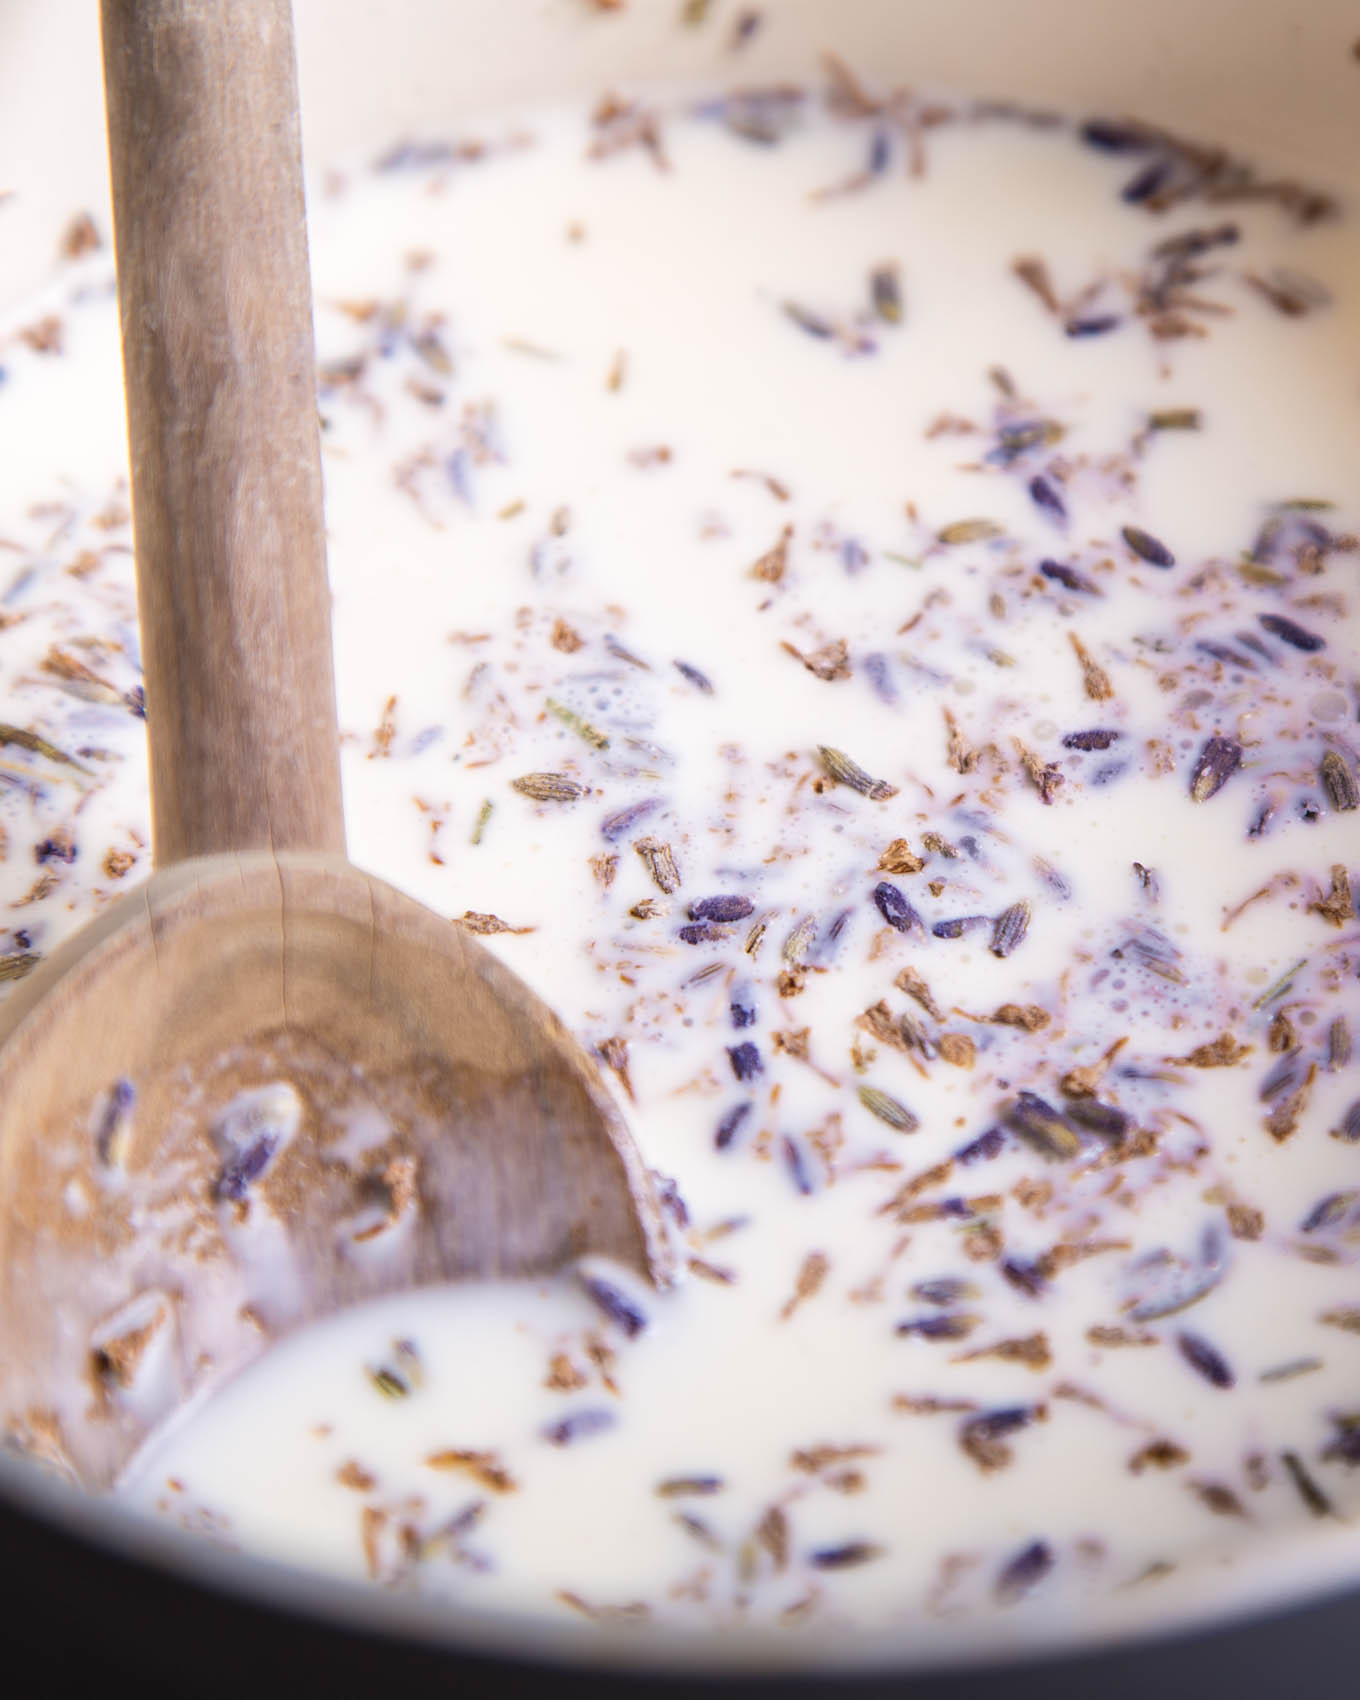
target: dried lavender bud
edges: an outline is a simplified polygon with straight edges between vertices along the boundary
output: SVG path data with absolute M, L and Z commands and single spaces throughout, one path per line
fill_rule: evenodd
M 511 781 L 512 788 L 535 801 L 556 802 L 570 802 L 579 799 L 586 791 L 586 787 L 564 774 L 553 772 L 538 772 L 528 774 Z
M 1039 564 L 1039 571 L 1045 577 L 1062 585 L 1073 592 L 1099 596 L 1102 592 L 1094 581 L 1074 567 L 1049 559 L 1044 559 Z
M 715 1131 L 714 1140 L 715 1148 L 720 1151 L 728 1148 L 733 1142 L 742 1125 L 751 1113 L 754 1106 L 749 1100 L 733 1106 L 722 1115 Z
M 1113 1144 L 1121 1144 L 1132 1126 L 1132 1118 L 1123 1110 L 1090 1097 L 1080 1097 L 1067 1102 L 1066 1111 L 1068 1118 L 1082 1128 Z
M 1207 740 L 1200 753 L 1191 777 L 1189 793 L 1193 801 L 1200 803 L 1213 797 L 1240 767 L 1242 756 L 1242 746 L 1234 740 L 1220 735 L 1214 735 Z
M 1310 632 L 1287 617 L 1276 613 L 1263 613 L 1257 617 L 1263 628 L 1292 647 L 1304 652 L 1315 652 L 1325 648 L 1325 641 L 1322 637 Z
M 1324 1517 L 1336 1515 L 1335 1507 L 1317 1483 L 1297 1453 L 1285 1450 L 1281 1452 L 1280 1459 L 1307 1509 L 1316 1517 Z
M 791 1137 L 785 1136 L 781 1142 L 781 1150 L 784 1161 L 796 1190 L 803 1196 L 809 1196 L 814 1190 L 812 1179 L 808 1171 L 805 1158 L 801 1148 Z
M 733 1073 L 738 1081 L 746 1082 L 763 1072 L 763 1063 L 758 1049 L 754 1043 L 746 1041 L 734 1047 L 727 1047 Z
M 34 847 L 34 859 L 39 864 L 44 864 L 54 861 L 70 864 L 76 860 L 78 855 L 78 846 L 72 837 L 57 834 L 43 839 Z
M 898 1100 L 877 1088 L 862 1084 L 858 1089 L 858 1096 L 861 1103 L 870 1113 L 896 1130 L 909 1133 L 917 1131 L 920 1126 L 919 1118 Z
M 1082 141 L 1104 152 L 1115 153 L 1146 152 L 1154 145 L 1154 137 L 1137 125 L 1100 119 L 1092 119 L 1083 123 L 1079 131 Z
M 873 778 L 842 752 L 831 747 L 818 745 L 817 754 L 825 771 L 833 780 L 873 800 L 880 801 L 886 800 L 898 794 L 898 788 L 885 781 Z
M 1005 1257 L 1000 1264 L 1000 1271 L 1004 1279 L 1018 1291 L 1031 1298 L 1041 1298 L 1047 1289 L 1047 1281 L 1036 1263 L 1014 1257 Z
M 711 681 L 701 670 L 682 660 L 675 660 L 673 664 L 676 668 L 687 681 L 705 694 L 712 694 L 714 689 Z
M 1104 751 L 1123 736 L 1118 730 L 1100 728 L 1075 732 L 1063 736 L 1061 742 L 1064 748 L 1082 751 Z
M 1321 1455 L 1324 1460 L 1342 1462 L 1349 1466 L 1360 1464 L 1360 1419 L 1353 1415 L 1333 1417 L 1338 1432 Z
M 1031 1591 L 1053 1568 L 1055 1561 L 1051 1548 L 1043 1540 L 1036 1540 L 1026 1547 L 1003 1567 L 995 1583 L 994 1594 L 999 1604 L 1012 1603 Z
M 930 1315 L 900 1322 L 895 1325 L 895 1333 L 900 1337 L 914 1336 L 931 1341 L 957 1341 L 966 1338 L 977 1325 L 978 1317 L 968 1313 L 950 1313 L 939 1315 Z
M 121 1167 L 125 1159 L 136 1098 L 136 1091 L 131 1081 L 124 1077 L 115 1081 L 109 1092 L 95 1132 L 95 1151 L 99 1162 L 109 1167 Z
M 1348 1190 L 1325 1195 L 1309 1212 L 1299 1226 L 1302 1233 L 1311 1233 L 1336 1225 L 1349 1215 L 1360 1196 L 1360 1192 Z
M 731 936 L 729 929 L 708 920 L 681 925 L 678 935 L 684 943 L 695 945 L 724 939 Z
M 743 1002 L 735 997 L 729 1002 L 729 1012 L 733 1028 L 742 1029 L 754 1024 L 757 1018 L 757 1011 L 753 1003 Z
M 1021 900 L 1011 905 L 996 919 L 989 948 L 992 954 L 999 958 L 1006 958 L 1023 942 L 1029 927 L 1031 916 L 1031 907 L 1027 901 Z
M 661 798 L 651 798 L 638 801 L 606 817 L 601 823 L 601 832 L 608 842 L 615 842 L 624 836 L 634 827 L 661 807 Z
M 881 1556 L 884 1550 L 879 1544 L 857 1539 L 838 1546 L 816 1549 L 809 1554 L 809 1562 L 812 1567 L 824 1570 L 835 1570 L 853 1567 L 873 1560 Z
M 1126 183 L 1120 193 L 1120 198 L 1128 204 L 1137 205 L 1150 200 L 1166 187 L 1173 170 L 1173 161 L 1168 158 L 1160 158 L 1151 162 Z
M 634 849 L 646 866 L 655 884 L 666 895 L 673 895 L 681 883 L 680 874 L 670 845 L 649 835 L 634 842 Z
M 875 312 L 880 319 L 890 324 L 900 324 L 903 318 L 903 307 L 899 272 L 896 265 L 888 264 L 874 269 L 870 276 L 870 295 Z
M 1121 316 L 1112 314 L 1107 314 L 1069 319 L 1064 326 L 1065 335 L 1073 339 L 1078 339 L 1102 335 L 1114 330 L 1122 323 Z
M 920 916 L 898 888 L 885 880 L 876 885 L 872 893 L 873 900 L 887 924 L 903 934 L 923 926 Z
M 912 1295 L 923 1302 L 943 1307 L 951 1305 L 975 1295 L 976 1289 L 972 1283 L 960 1277 L 941 1277 L 915 1283 L 910 1290 Z
M 1360 1143 L 1360 1100 L 1356 1100 L 1345 1111 L 1338 1126 L 1331 1132 L 1333 1137 L 1345 1143 Z
M 990 924 L 990 918 L 981 914 L 947 919 L 935 923 L 931 930 L 934 937 L 942 939 L 957 939 L 978 928 Z
M 1187 1363 L 1212 1385 L 1221 1389 L 1227 1389 L 1235 1384 L 1235 1375 L 1225 1359 L 1210 1343 L 1200 1336 L 1186 1331 L 1176 1334 L 1176 1344 Z
M 247 1145 L 229 1155 L 222 1165 L 214 1185 L 214 1197 L 220 1200 L 240 1201 L 244 1199 L 251 1184 L 264 1173 L 277 1151 L 279 1144 L 278 1134 L 266 1132 Z
M 754 902 L 744 895 L 724 894 L 697 900 L 689 906 L 688 912 L 692 920 L 726 923 L 738 921 L 750 915 L 754 909 Z
M 1175 557 L 1165 544 L 1141 528 L 1129 524 L 1121 528 L 1121 536 L 1131 551 L 1149 564 L 1162 568 L 1169 568 L 1175 566 Z
M 1035 475 L 1030 481 L 1028 486 L 1029 494 L 1038 507 L 1060 522 L 1065 522 L 1067 518 L 1067 510 L 1060 491 L 1053 481 L 1042 475 Z
M 782 303 L 782 310 L 789 319 L 802 330 L 813 337 L 824 340 L 832 338 L 836 331 L 831 321 L 791 300 Z
M 1351 765 L 1338 751 L 1330 749 L 1324 753 L 1319 766 L 1319 781 L 1333 810 L 1337 812 L 1350 812 L 1360 806 L 1360 794 Z
M 617 1420 L 613 1411 L 599 1408 L 587 1408 L 573 1413 L 541 1430 L 542 1437 L 550 1444 L 560 1447 L 570 1444 L 581 1438 L 600 1433 L 614 1426 Z
M 583 1275 L 581 1279 L 585 1292 L 610 1321 L 615 1323 L 628 1338 L 635 1338 L 646 1329 L 649 1320 L 645 1312 L 616 1284 L 599 1276 Z
M 955 1154 L 956 1160 L 965 1165 L 997 1156 L 1005 1146 L 1005 1135 L 1001 1127 L 992 1127 L 959 1149 Z
M 1028 1090 L 1020 1092 L 1016 1101 L 1002 1113 L 1002 1122 L 1042 1155 L 1054 1160 L 1068 1160 L 1079 1155 L 1081 1150 L 1080 1136 L 1068 1118 L 1036 1094 Z

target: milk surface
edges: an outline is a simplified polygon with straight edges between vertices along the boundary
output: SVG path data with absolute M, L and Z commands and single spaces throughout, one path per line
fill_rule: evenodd
M 1358 705 L 1353 490 L 1360 339 L 1360 247 L 1348 206 L 1316 219 L 1290 195 L 1148 204 L 1140 174 L 1184 180 L 1185 157 L 1146 137 L 965 105 L 858 99 L 825 90 L 517 113 L 473 136 L 415 139 L 316 179 L 310 209 L 347 820 L 352 858 L 480 934 L 602 1058 L 667 1206 L 685 1277 L 663 1296 L 596 1268 L 543 1284 L 410 1293 L 334 1319 L 280 1345 L 145 1451 L 122 1488 L 130 1502 L 245 1549 L 478 1607 L 607 1621 L 901 1628 L 1001 1611 L 1079 1615 L 1091 1598 L 1235 1563 L 1360 1507 L 1360 1098 L 1352 1056 L 1360 941 L 1351 901 Z M 70 261 L 4 331 L 9 452 L 0 466 L 0 661 L 7 718 L 73 761 L 21 744 L 0 750 L 11 973 L 18 974 L 150 864 L 112 264 L 100 249 Z

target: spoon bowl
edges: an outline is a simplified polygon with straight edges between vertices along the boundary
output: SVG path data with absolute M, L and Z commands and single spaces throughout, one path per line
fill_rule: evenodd
M 107 1487 L 153 1427 L 290 1329 L 371 1295 L 454 1278 L 540 1276 L 588 1253 L 607 1256 L 660 1283 L 669 1275 L 665 1236 L 646 1172 L 598 1071 L 544 1004 L 466 932 L 345 861 L 292 27 L 288 0 L 107 0 L 102 12 L 157 872 L 41 965 L 0 1014 L 0 1196 L 19 1203 L 0 1215 L 0 1430 L 88 1486 Z

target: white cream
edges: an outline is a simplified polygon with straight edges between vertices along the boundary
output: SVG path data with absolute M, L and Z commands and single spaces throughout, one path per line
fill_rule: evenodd
M 776 146 L 752 143 L 709 112 L 661 117 L 662 170 L 645 145 L 586 162 L 589 139 L 623 135 L 568 109 L 511 118 L 486 136 L 486 155 L 326 178 L 311 211 L 350 853 L 437 909 L 504 921 L 487 939 L 614 1068 L 647 1162 L 679 1190 L 687 1278 L 632 1340 L 568 1279 L 542 1288 L 415 1293 L 298 1334 L 149 1449 L 125 1486 L 131 1500 L 246 1546 L 499 1609 L 647 1615 L 699 1627 L 747 1620 L 888 1625 L 1018 1602 L 1061 1615 L 1164 1564 L 1207 1566 L 1249 1552 L 1310 1518 L 1285 1451 L 1340 1514 L 1360 1503 L 1336 1444 L 1355 1402 L 1355 1334 L 1319 1318 L 1356 1305 L 1353 1205 L 1304 1232 L 1320 1200 L 1355 1185 L 1356 1146 L 1330 1136 L 1359 1094 L 1329 1024 L 1360 1019 L 1357 928 L 1311 911 L 1355 835 L 1318 778 L 1328 748 L 1354 773 L 1356 650 L 1348 553 L 1294 558 L 1309 523 L 1343 534 L 1353 461 L 1360 249 L 1349 215 L 1302 228 L 1278 205 L 1185 203 L 1157 216 L 1118 197 L 1148 155 L 1108 156 L 1060 129 L 992 118 L 927 130 L 920 177 L 889 118 L 830 116 L 810 97 Z M 94 780 L 17 751 L 45 789 L 5 799 L 12 901 L 36 876 L 27 846 L 74 820 L 80 855 L 12 924 L 44 952 L 121 882 L 100 870 L 106 848 L 126 844 L 146 867 L 145 760 L 122 693 L 136 684 L 126 524 L 98 528 L 118 471 L 122 419 L 106 258 L 92 256 L 19 321 L 64 315 L 64 357 L 15 346 L 4 407 L 25 426 L 0 494 L 24 622 L 0 631 L 6 714 L 64 749 L 98 745 Z M 1021 1090 L 1068 1108 L 1058 1080 L 1127 1038 L 1098 1091 L 1148 1147 L 1122 1163 L 1090 1132 L 1075 1162 L 1051 1161 L 1019 1138 L 930 1174 L 1001 1121 Z M 1130 305 L 1157 242 L 1233 221 L 1240 239 L 1206 251 L 1186 319 L 1208 334 L 1159 341 Z M 1120 317 L 1109 333 L 1072 337 L 1011 268 L 1041 255 L 1071 318 Z M 1329 303 L 1291 317 L 1248 281 L 1282 267 L 1325 282 Z M 78 650 L 113 691 L 93 704 L 40 659 L 90 637 L 119 647 Z M 750 898 L 751 914 L 690 945 L 688 906 L 718 895 Z M 1202 802 L 1189 794 L 1211 737 L 1241 745 L 1241 766 Z M 1263 1104 L 1273 1017 L 1291 1020 L 1298 1070 Z M 897 791 L 880 801 L 829 781 L 819 744 Z M 588 788 L 575 802 L 536 802 L 510 782 L 549 772 Z M 1172 1065 L 1226 1033 L 1251 1049 L 1235 1067 Z M 902 322 L 874 313 L 869 278 L 887 265 L 901 278 Z M 1138 526 L 1175 553 L 1169 570 L 1140 559 L 1120 533 Z M 1272 513 L 1288 528 L 1244 579 L 1237 568 Z M 907 1107 L 913 1132 L 870 1114 L 861 1086 Z M 396 1399 L 376 1385 L 398 1341 L 413 1341 Z M 1007 1004 L 1046 1011 L 1042 1030 L 980 1020 Z M 1326 645 L 1304 652 L 1260 624 L 1285 616 Z M 1028 902 L 1028 931 L 1007 955 L 996 918 Z M 604 1410 L 611 1426 L 556 1444 L 556 1424 Z M 1149 430 L 1149 415 L 1196 408 L 1202 428 Z M 1096 728 L 1121 734 L 1103 750 L 1071 750 L 1062 737 Z M 1035 571 L 1046 558 L 1100 588 L 1097 596 Z M 1072 635 L 1113 688 L 1091 697 Z M 873 1037 L 856 1019 L 884 1002 L 893 1035 Z M 844 194 L 870 157 L 883 134 L 887 168 Z M 877 868 L 899 837 L 922 869 Z M 896 1048 L 903 1013 L 927 1036 L 925 1049 Z M 1317 1064 L 1291 1136 L 1283 1107 Z M 560 1352 L 582 1385 L 544 1386 Z M 1276 510 L 1296 498 L 1339 502 L 1337 513 Z M 720 1481 L 714 1492 L 657 1492 L 693 1477 Z M 81 549 L 115 549 L 73 580 Z M 968 748 L 950 764 L 946 710 Z M 937 924 L 984 917 L 952 940 Z

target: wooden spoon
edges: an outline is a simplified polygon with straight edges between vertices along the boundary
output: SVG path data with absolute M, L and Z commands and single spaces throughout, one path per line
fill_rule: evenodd
M 454 1277 L 540 1274 L 586 1253 L 604 1254 L 664 1283 L 669 1255 L 646 1172 L 599 1074 L 544 1004 L 466 933 L 346 861 L 324 539 L 313 337 L 289 0 L 103 0 L 102 16 L 157 872 L 46 961 L 4 1006 L 0 1035 L 0 1416 L 92 1484 L 109 1480 L 153 1423 L 204 1379 L 237 1367 L 278 1333 L 374 1292 Z M 299 1083 L 302 1123 L 286 1150 L 224 1153 L 211 1125 L 225 1095 L 285 1077 Z M 326 1110 L 353 1093 L 393 1097 L 391 1127 L 355 1145 Z M 153 1350 L 172 1367 L 164 1389 L 140 1388 L 142 1362 Z M 269 1244 L 245 1255 L 239 1235 L 262 1224 Z

